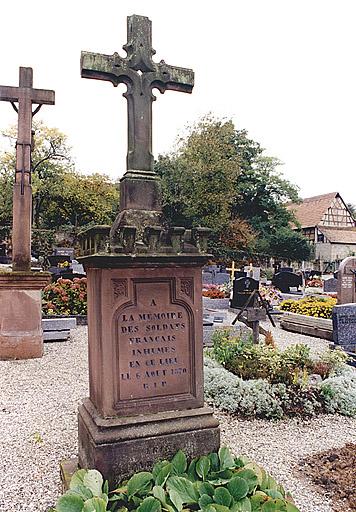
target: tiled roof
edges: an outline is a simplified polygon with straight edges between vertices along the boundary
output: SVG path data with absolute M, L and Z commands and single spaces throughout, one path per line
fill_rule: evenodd
M 356 228 L 334 228 L 319 226 L 318 228 L 327 238 L 331 243 L 355 244 L 356 244 Z
M 302 228 L 314 227 L 318 225 L 321 221 L 324 214 L 331 204 L 334 199 L 338 194 L 337 192 L 333 192 L 326 194 L 312 197 L 304 199 L 302 203 L 298 204 L 294 203 L 290 203 L 286 205 L 288 209 L 293 211 Z

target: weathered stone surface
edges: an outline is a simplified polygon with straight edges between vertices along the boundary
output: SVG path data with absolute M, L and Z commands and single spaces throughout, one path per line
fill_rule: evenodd
M 157 460 L 172 457 L 180 448 L 190 457 L 205 454 L 211 451 L 217 451 L 220 444 L 220 438 L 218 422 L 213 416 L 211 410 L 203 407 L 189 410 L 163 412 L 150 415 L 141 415 L 129 417 L 102 419 L 97 413 L 88 399 L 79 410 L 79 465 L 83 467 L 96 468 L 114 485 L 120 480 L 128 477 L 137 471 L 149 470 Z
M 332 278 L 325 280 L 323 286 L 324 292 L 332 293 L 333 292 L 337 293 L 337 289 L 338 279 L 337 279 L 333 277 Z
M 44 331 L 43 334 L 43 340 L 46 341 L 67 341 L 70 335 L 70 331 L 68 330 L 62 330 L 58 331 L 54 330 L 52 331 Z
M 43 334 L 41 322 L 42 318 L 41 289 L 50 281 L 50 275 L 45 273 L 34 275 L 30 273 L 20 273 L 6 273 L 0 274 L 0 359 L 24 359 L 41 357 L 43 354 Z
M 0 100 L 19 104 L 15 109 L 18 113 L 18 132 L 16 146 L 16 164 L 15 181 L 13 191 L 13 218 L 12 241 L 12 268 L 17 271 L 31 271 L 31 229 L 32 207 L 31 166 L 31 151 L 33 143 L 32 134 L 32 119 L 36 112 L 32 113 L 32 103 L 41 106 L 42 104 L 53 105 L 55 101 L 54 91 L 33 88 L 33 69 L 26 67 L 19 67 L 19 87 L 0 86 Z
M 349 304 L 338 305 L 333 308 L 333 327 L 334 341 L 348 351 L 352 352 L 356 352 L 356 303 L 351 303 Z
M 42 319 L 42 325 L 43 331 L 53 331 L 68 330 L 76 328 L 77 322 L 76 323 L 76 318 L 72 317 L 64 318 L 58 318 L 52 317 L 54 318 L 48 318 Z
M 344 259 L 341 263 L 338 272 L 337 287 L 338 299 L 338 303 L 341 304 L 356 303 L 356 257 L 352 256 Z

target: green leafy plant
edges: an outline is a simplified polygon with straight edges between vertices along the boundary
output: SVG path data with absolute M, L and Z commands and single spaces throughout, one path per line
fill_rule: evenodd
M 60 512 L 103 512 L 107 511 L 168 512 L 195 511 L 208 512 L 299 512 L 290 496 L 263 468 L 252 462 L 245 456 L 235 458 L 226 447 L 221 447 L 218 452 L 194 458 L 189 464 L 183 451 L 178 451 L 171 461 L 165 460 L 157 462 L 150 472 L 145 471 L 134 474 L 129 480 L 121 483 L 116 489 L 109 491 L 107 482 L 104 483 L 101 474 L 95 470 L 79 470 L 72 477 L 69 491 L 59 499 L 55 511 Z

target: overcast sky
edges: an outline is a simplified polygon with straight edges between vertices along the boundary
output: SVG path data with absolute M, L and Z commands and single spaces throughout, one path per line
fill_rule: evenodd
M 122 45 L 126 43 L 126 16 L 133 14 L 147 15 L 153 22 L 153 47 L 156 51 L 155 61 L 164 59 L 168 64 L 192 68 L 195 72 L 195 86 L 192 95 L 171 91 L 158 95 L 153 110 L 153 151 L 155 156 L 171 150 L 175 139 L 186 125 L 208 112 L 232 118 L 239 129 L 243 128 L 266 149 L 266 154 L 282 159 L 284 175 L 299 186 L 303 197 L 339 190 L 346 202 L 356 203 L 355 125 L 356 113 L 356 0 L 178 0 L 58 0 L 14 0 L 1 3 L 0 45 L 1 49 L 0 85 L 18 85 L 18 66 L 31 66 L 34 70 L 34 87 L 56 90 L 56 106 L 44 106 L 37 116 L 51 126 L 56 126 L 68 135 L 78 169 L 84 172 L 104 172 L 115 178 L 124 173 L 127 143 L 126 128 L 126 101 L 122 96 L 125 86 L 114 87 L 108 82 L 80 78 L 80 51 L 84 50 L 110 54 L 116 51 L 125 56 Z M 0 131 L 16 121 L 16 114 L 8 103 L 0 102 Z

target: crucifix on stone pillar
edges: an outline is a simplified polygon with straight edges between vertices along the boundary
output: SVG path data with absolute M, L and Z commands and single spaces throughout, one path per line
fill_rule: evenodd
M 192 70 L 168 65 L 162 60 L 158 63 L 153 62 L 152 57 L 156 52 L 152 47 L 151 21 L 145 16 L 132 15 L 127 18 L 127 32 L 128 42 L 123 47 L 127 54 L 127 58 L 122 58 L 116 52 L 112 55 L 106 55 L 88 52 L 81 52 L 81 77 L 110 81 L 115 86 L 121 83 L 127 84 L 127 90 L 124 94 L 128 102 L 128 143 L 127 170 L 144 170 L 148 171 L 153 169 L 152 140 L 152 103 L 155 99 L 151 89 L 156 88 L 163 94 L 167 89 L 191 93 L 194 83 L 194 74 Z
M 55 104 L 55 94 L 53 90 L 33 89 L 33 68 L 19 67 L 19 87 L 0 86 L 0 101 L 10 101 L 18 116 L 18 133 L 16 145 L 16 167 L 13 194 L 13 218 L 12 241 L 12 265 L 14 271 L 29 271 L 31 267 L 31 228 L 32 206 L 31 167 L 32 118 L 38 111 L 43 104 L 50 105 Z M 32 104 L 37 104 L 36 109 L 32 113 Z
M 112 227 L 113 234 L 120 225 L 130 224 L 140 227 L 149 224 L 160 224 L 161 207 L 160 190 L 157 177 L 153 170 L 152 139 L 152 102 L 156 99 L 151 90 L 157 88 L 162 94 L 167 90 L 172 90 L 191 93 L 194 85 L 194 72 L 190 69 L 172 66 L 167 64 L 162 60 L 158 63 L 153 62 L 152 56 L 156 53 L 152 46 L 151 21 L 145 16 L 132 15 L 127 18 L 127 34 L 128 42 L 123 47 L 127 54 L 124 59 L 117 54 L 107 55 L 88 52 L 81 52 L 81 77 L 110 81 L 115 86 L 121 83 L 127 84 L 127 91 L 123 94 L 128 103 L 128 138 L 127 171 L 121 180 L 120 197 L 120 207 L 121 213 Z M 137 216 L 132 212 L 139 212 Z

